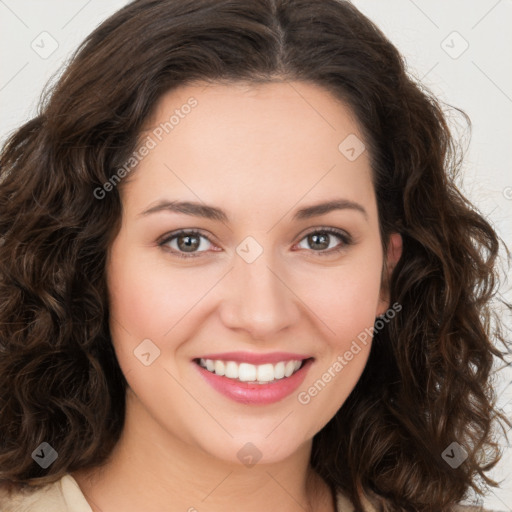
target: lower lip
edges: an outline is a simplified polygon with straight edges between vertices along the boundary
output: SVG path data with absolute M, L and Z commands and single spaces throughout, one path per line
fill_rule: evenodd
M 203 378 L 217 391 L 234 401 L 246 404 L 256 404 L 261 405 L 275 403 L 285 398 L 295 391 L 303 382 L 311 364 L 313 363 L 313 359 L 309 359 L 304 362 L 301 368 L 289 377 L 273 381 L 267 384 L 252 384 L 228 378 L 224 376 L 220 376 L 205 369 L 195 362 L 193 363 L 196 367 Z

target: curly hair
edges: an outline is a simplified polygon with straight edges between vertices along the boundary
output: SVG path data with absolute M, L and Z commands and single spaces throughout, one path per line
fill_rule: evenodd
M 401 55 L 377 27 L 346 0 L 137 0 L 124 7 L 94 30 L 77 49 L 65 71 L 44 97 L 36 116 L 11 135 L 3 147 L 0 160 L 0 482 L 7 487 L 38 487 L 60 479 L 65 473 L 103 464 L 118 440 L 124 425 L 126 381 L 115 357 L 108 326 L 109 309 L 105 270 L 107 252 L 120 227 L 122 212 L 119 185 L 99 200 L 97 190 L 105 185 L 136 149 L 141 129 L 164 93 L 190 83 L 302 81 L 318 84 L 349 106 L 361 127 L 370 154 L 383 247 L 392 231 L 402 234 L 403 253 L 387 284 L 391 301 L 402 305 L 402 312 L 375 334 L 368 362 L 355 388 L 333 418 L 313 439 L 311 465 L 331 487 L 344 491 L 360 511 L 362 493 L 371 494 L 381 511 L 443 511 L 467 496 L 470 488 L 482 495 L 485 485 L 499 485 L 485 474 L 501 459 L 493 427 L 511 423 L 498 409 L 492 382 L 494 358 L 506 359 L 497 342 L 508 348 L 503 325 L 494 307 L 499 291 L 498 261 L 501 241 L 489 223 L 458 189 L 454 181 L 461 166 L 460 153 L 439 102 L 409 75 Z M 31 459 L 32 451 L 44 440 L 57 448 L 59 457 L 45 470 Z M 440 454 L 454 441 L 464 446 L 468 458 L 454 470 Z

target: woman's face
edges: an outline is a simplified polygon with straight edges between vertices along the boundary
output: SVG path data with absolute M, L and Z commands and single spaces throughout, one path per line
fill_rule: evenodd
M 123 223 L 111 249 L 107 271 L 111 305 L 111 331 L 117 357 L 128 382 L 127 405 L 151 432 L 196 448 L 226 461 L 245 462 L 247 457 L 266 463 L 284 459 L 310 440 L 330 420 L 349 395 L 364 369 L 372 342 L 366 332 L 389 306 L 380 292 L 383 258 L 369 156 L 361 142 L 362 136 L 349 110 L 321 87 L 299 82 L 247 86 L 237 85 L 186 86 L 164 95 L 140 139 L 146 148 L 139 146 L 138 165 L 122 188 Z

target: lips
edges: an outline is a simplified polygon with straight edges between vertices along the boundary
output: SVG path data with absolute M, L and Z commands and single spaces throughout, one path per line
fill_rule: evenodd
M 203 378 L 213 389 L 235 401 L 247 404 L 267 404 L 276 402 L 285 398 L 298 388 L 303 381 L 309 368 L 313 362 L 313 358 L 307 355 L 287 353 L 256 354 L 237 352 L 214 354 L 206 355 L 193 361 L 195 366 Z

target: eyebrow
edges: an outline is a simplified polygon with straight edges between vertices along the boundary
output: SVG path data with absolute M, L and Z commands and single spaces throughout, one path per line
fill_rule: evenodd
M 229 222 L 229 218 L 225 211 L 216 207 L 200 203 L 188 201 L 176 201 L 162 200 L 155 205 L 150 207 L 142 212 L 139 216 L 146 216 L 155 213 L 166 211 L 185 214 L 223 222 Z M 308 206 L 297 210 L 294 216 L 294 220 L 302 220 L 326 214 L 336 210 L 352 210 L 362 213 L 366 220 L 368 215 L 364 207 L 359 203 L 349 200 L 340 198 Z

